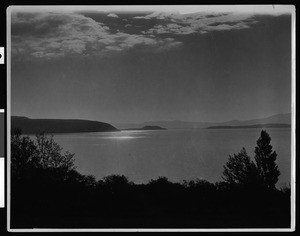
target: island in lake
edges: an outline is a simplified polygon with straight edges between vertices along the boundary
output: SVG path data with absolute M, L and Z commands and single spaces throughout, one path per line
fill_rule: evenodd
M 168 129 L 158 126 L 154 126 L 146 125 L 148 126 L 144 126 L 141 128 L 134 128 L 122 129 L 125 130 L 134 130 L 132 131 L 137 130 L 166 130 Z

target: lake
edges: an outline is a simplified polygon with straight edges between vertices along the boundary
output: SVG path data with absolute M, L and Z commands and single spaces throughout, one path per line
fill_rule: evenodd
M 256 145 L 256 140 L 259 138 L 261 129 L 191 129 L 187 130 L 134 131 L 95 133 L 57 134 L 53 138 L 63 147 L 63 151 L 69 151 L 75 154 L 75 164 L 79 172 L 83 174 L 92 174 L 98 179 L 111 174 L 123 174 L 136 183 L 145 183 L 160 176 L 165 176 L 171 181 L 176 182 L 198 178 L 214 182 L 221 180 L 224 165 L 228 159 L 229 155 L 237 153 L 244 147 L 249 155 L 254 159 L 254 149 Z M 290 183 L 291 173 L 291 128 L 268 128 L 267 131 L 271 137 L 271 144 L 277 153 L 277 163 L 281 172 L 278 183 L 278 187 Z

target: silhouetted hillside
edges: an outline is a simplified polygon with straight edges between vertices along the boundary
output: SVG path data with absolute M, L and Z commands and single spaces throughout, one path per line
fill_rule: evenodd
M 42 132 L 49 133 L 69 133 L 90 132 L 102 132 L 119 131 L 115 127 L 107 123 L 100 122 L 96 121 L 83 120 L 71 119 L 32 119 L 25 117 L 12 116 L 11 121 L 11 125 L 12 129 L 17 128 L 21 129 L 23 134 L 34 134 Z
M 289 128 L 292 126 L 289 124 L 257 124 L 255 125 L 251 125 L 235 126 L 211 126 L 206 129 L 234 129 L 251 128 Z

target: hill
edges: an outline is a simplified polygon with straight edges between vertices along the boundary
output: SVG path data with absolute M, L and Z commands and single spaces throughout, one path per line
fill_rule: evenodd
M 289 124 L 257 124 L 255 125 L 251 125 L 235 126 L 211 126 L 206 129 L 234 129 L 251 128 L 289 128 L 292 126 Z
M 247 125 L 266 124 L 291 124 L 291 113 L 288 113 L 284 114 L 279 114 L 275 115 L 265 118 L 258 119 L 244 120 L 245 121 L 234 120 L 222 123 L 224 124 L 222 125 L 237 126 Z
M 91 132 L 105 132 L 118 131 L 118 129 L 111 125 L 107 123 L 102 122 L 85 120 L 73 119 L 32 119 L 25 117 L 11 116 L 11 125 L 12 129 L 17 128 L 21 129 L 23 134 L 34 134 L 43 132 L 48 133 L 70 133 Z
M 260 119 L 242 120 L 234 120 L 223 122 L 189 122 L 177 120 L 171 121 L 155 121 L 145 122 L 138 125 L 139 127 L 144 126 L 159 126 L 164 127 L 168 129 L 184 129 L 203 128 L 207 128 L 213 126 L 245 126 L 263 124 L 291 124 L 291 113 L 288 113 L 284 114 L 279 114 L 265 118 Z
M 163 128 L 159 126 L 145 126 L 141 128 L 133 128 L 123 129 L 126 130 L 166 130 L 166 128 Z

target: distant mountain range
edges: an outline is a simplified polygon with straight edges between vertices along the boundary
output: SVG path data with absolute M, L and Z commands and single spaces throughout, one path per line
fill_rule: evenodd
M 138 128 L 146 126 L 158 126 L 163 127 L 169 129 L 182 129 L 203 128 L 207 128 L 213 126 L 247 126 L 251 125 L 270 124 L 291 124 L 291 113 L 287 113 L 285 114 L 281 114 L 275 115 L 265 118 L 260 119 L 242 120 L 244 121 L 238 120 L 233 120 L 225 122 L 189 122 L 177 120 L 171 121 L 153 121 L 137 124 L 129 123 L 131 124 L 121 123 L 113 123 L 114 126 L 121 129 L 132 128 Z
M 251 128 L 289 128 L 292 126 L 289 124 L 279 124 L 273 123 L 275 124 L 261 124 L 251 125 L 235 126 L 211 126 L 206 129 L 234 129 Z
M 12 129 L 17 128 L 21 129 L 23 134 L 36 134 L 41 132 L 50 133 L 70 133 L 91 132 L 106 132 L 117 131 L 119 130 L 110 124 L 96 121 L 83 120 L 71 119 L 31 119 L 26 117 L 12 116 L 11 119 L 11 125 Z
M 243 120 L 245 121 L 234 120 L 226 122 L 212 123 L 214 122 L 188 122 L 176 120 L 174 121 L 156 121 L 146 122 L 139 124 L 129 123 L 118 124 L 116 123 L 112 125 L 107 123 L 96 121 L 73 119 L 31 119 L 26 117 L 14 116 L 11 117 L 11 125 L 12 129 L 16 128 L 20 128 L 23 134 L 34 134 L 42 132 L 49 133 L 69 133 L 92 132 L 104 132 L 119 131 L 119 129 L 134 130 L 151 130 L 174 129 L 182 129 L 205 128 L 215 129 L 219 128 L 248 128 L 275 127 L 279 128 L 284 127 L 290 127 L 291 121 L 291 112 L 286 114 L 280 114 L 261 119 Z

